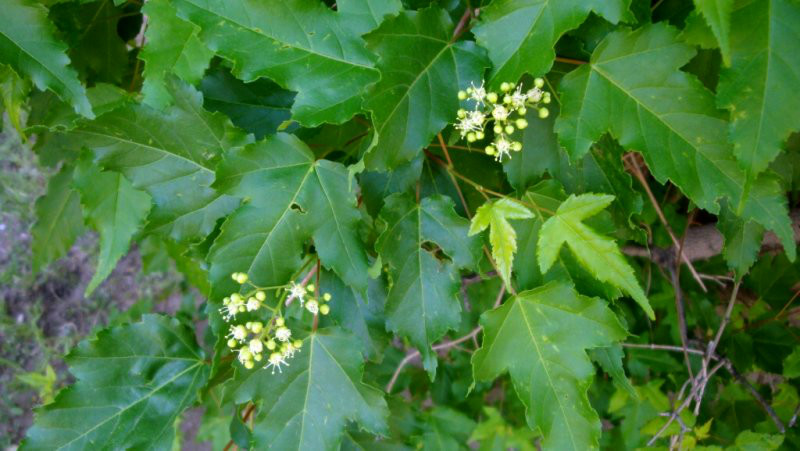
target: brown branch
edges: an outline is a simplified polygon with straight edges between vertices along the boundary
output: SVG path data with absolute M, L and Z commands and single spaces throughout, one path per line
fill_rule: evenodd
M 778 429 L 781 434 L 785 434 L 785 426 L 775 412 L 767 402 L 749 382 L 734 368 L 729 360 L 725 359 L 720 363 L 723 363 L 728 371 L 738 382 L 744 386 L 761 406 L 770 417 Z
M 693 226 L 688 229 L 684 239 L 683 254 L 690 261 L 706 260 L 721 254 L 724 242 L 723 237 L 714 224 L 707 224 L 698 226 Z M 627 256 L 646 258 L 662 266 L 669 264 L 676 252 L 677 247 L 663 248 L 652 248 L 648 249 L 640 246 L 624 246 L 622 250 Z M 774 251 L 782 248 L 781 242 L 774 233 L 768 231 L 764 235 L 761 247 L 761 252 Z M 790 215 L 795 238 L 795 242 L 800 242 L 800 209 L 791 210 Z
M 247 408 L 242 417 L 242 423 L 246 423 L 248 419 L 251 415 L 253 412 L 255 408 L 255 404 L 250 404 Z M 228 451 L 234 445 L 234 441 L 232 438 L 226 445 L 223 449 L 223 451 Z

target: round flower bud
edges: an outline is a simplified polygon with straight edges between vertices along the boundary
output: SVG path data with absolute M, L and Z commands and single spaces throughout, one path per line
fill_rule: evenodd
M 504 103 L 508 104 L 512 102 L 512 97 L 509 95 L 505 95 L 503 99 L 503 103 Z
M 463 109 L 459 109 L 457 112 L 457 117 L 460 118 L 464 118 L 466 115 L 466 111 Z
M 230 297 L 225 297 L 223 300 L 223 305 L 228 305 L 231 301 Z
M 501 91 L 506 92 L 510 90 L 513 86 L 510 83 L 506 82 L 502 82 L 500 86 Z
M 475 142 L 476 140 L 476 136 L 474 132 L 469 132 L 466 137 L 468 142 Z
M 276 343 L 274 340 L 270 339 L 270 340 L 266 342 L 266 348 L 269 350 L 274 350 L 276 347 Z
M 293 342 L 293 346 L 298 349 L 301 348 L 303 343 L 302 340 L 296 340 L 294 341 Z
M 235 304 L 238 304 L 242 302 L 243 300 L 242 296 L 238 293 L 233 293 L 230 297 L 230 301 Z
M 495 150 L 493 146 L 489 145 L 490 146 L 486 146 L 485 151 L 486 154 L 492 156 L 495 154 Z
M 528 124 L 527 120 L 523 118 L 520 118 L 515 121 L 516 125 L 520 130 L 525 129 L 528 125 Z
M 309 284 L 306 286 L 306 290 L 309 292 L 314 292 L 316 288 L 314 284 Z
M 527 112 L 526 106 L 525 108 L 524 106 L 519 108 L 518 107 L 517 112 L 521 115 L 525 115 Z
M 468 87 L 466 90 L 467 93 L 470 94 L 474 91 L 472 87 Z
M 324 293 L 322 299 L 326 302 L 330 301 L 332 298 L 331 294 L 329 293 Z
M 504 130 L 507 134 L 511 134 L 514 133 L 515 129 L 512 125 L 507 125 Z
M 538 116 L 543 119 L 548 117 L 549 115 L 549 111 L 548 109 L 543 107 L 544 108 L 540 108 L 538 112 Z
M 260 362 L 264 356 L 260 353 L 254 355 L 254 360 Z
M 254 363 L 252 360 L 249 360 L 245 361 L 244 365 L 246 369 L 251 369 L 254 367 Z
M 547 104 L 551 103 L 551 98 L 550 93 L 545 93 L 542 100 L 543 102 L 543 103 Z
M 237 346 L 237 341 L 234 339 L 232 338 L 227 341 L 227 346 L 231 348 L 233 348 Z
M 494 132 L 497 134 L 502 133 L 503 129 L 501 125 L 495 125 L 493 128 Z
M 238 272 L 235 272 L 231 274 L 231 276 L 232 280 L 237 281 L 238 281 Z
M 462 90 L 460 90 L 457 95 L 459 100 L 465 100 L 467 97 L 467 95 L 466 91 Z
M 261 332 L 263 328 L 263 324 L 260 322 L 253 322 L 250 328 L 252 332 L 257 334 Z
M 238 311 L 240 312 L 244 312 L 246 311 L 246 307 L 244 305 L 240 305 L 242 306 L 239 306 Z
M 329 305 L 325 304 L 323 304 L 323 305 L 319 307 L 319 310 L 322 315 L 326 315 L 330 312 L 330 308 Z
M 279 317 L 275 319 L 275 325 L 279 327 L 284 325 L 285 323 L 285 321 L 283 317 Z
M 534 83 L 535 87 L 540 88 L 542 88 L 543 87 L 545 83 L 543 79 L 541 78 L 535 78 Z
M 246 283 L 248 280 L 248 275 L 245 273 L 241 273 L 241 272 L 237 274 L 236 281 L 237 283 L 242 284 Z
M 493 92 L 489 92 L 486 96 L 488 102 L 492 103 L 496 103 L 498 99 L 498 95 L 497 94 Z
M 484 138 L 485 136 L 484 132 L 480 131 L 476 131 L 478 132 L 475 132 L 476 139 L 480 140 Z
M 266 300 L 266 294 L 262 291 L 257 291 L 255 295 L 256 299 L 257 299 L 262 302 Z
M 522 149 L 522 143 L 518 141 L 516 141 L 512 143 L 511 147 L 513 151 L 521 151 Z

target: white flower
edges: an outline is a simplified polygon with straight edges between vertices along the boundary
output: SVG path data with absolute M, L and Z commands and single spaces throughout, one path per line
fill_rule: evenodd
M 541 89 L 537 88 L 532 88 L 526 93 L 527 97 L 535 103 L 540 101 L 541 100 L 543 95 L 543 91 Z
M 218 310 L 223 314 L 224 321 L 228 321 L 233 318 L 234 318 L 237 313 L 244 311 L 244 299 L 237 293 L 235 293 L 228 298 L 225 298 L 223 301 L 224 306 Z
M 455 125 L 455 128 L 460 131 L 462 138 L 470 132 L 483 131 L 485 116 L 483 112 L 476 110 L 468 113 L 461 119 L 459 123 Z
M 527 100 L 528 100 L 530 92 L 535 90 L 531 90 L 527 93 L 522 93 L 522 85 L 518 85 L 515 91 L 511 96 L 511 104 L 514 109 L 518 109 L 524 107 Z
M 236 326 L 231 327 L 231 331 L 229 335 L 231 336 L 236 340 L 241 342 L 242 341 L 246 338 L 247 335 L 247 331 L 244 325 L 238 325 Z
M 275 336 L 278 340 L 282 342 L 286 342 L 290 339 L 291 335 L 291 330 L 284 326 L 280 326 L 276 331 Z
M 263 350 L 263 344 L 260 339 L 254 339 L 249 342 L 249 349 L 252 354 L 258 354 L 262 352 Z
M 252 354 L 248 348 L 247 347 L 243 347 L 239 349 L 239 352 L 237 357 L 239 361 L 243 364 L 245 364 L 253 358 Z
M 509 113 L 508 111 L 504 106 L 500 105 L 496 105 L 492 111 L 492 116 L 495 120 L 500 121 L 505 121 L 508 117 Z
M 293 282 L 286 302 L 287 304 L 294 299 L 298 299 L 300 303 L 301 307 L 302 307 L 305 301 L 306 289 L 302 285 L 298 285 Z
M 498 161 L 501 161 L 504 155 L 510 157 L 510 152 L 512 148 L 512 143 L 504 137 L 500 137 L 495 143 L 496 157 L 494 158 Z
M 259 300 L 254 297 L 252 297 L 247 300 L 246 308 L 248 312 L 258 310 L 261 306 L 261 304 Z
M 299 352 L 299 348 L 295 347 L 293 343 L 289 342 L 287 342 L 282 348 L 282 353 L 285 358 L 292 358 L 296 352 Z
M 276 368 L 280 372 L 282 372 L 281 365 L 289 366 L 282 354 L 278 352 L 275 352 L 269 355 L 268 364 L 263 368 L 273 367 L 272 374 L 274 374 Z
M 305 308 L 314 315 L 317 315 L 319 311 L 319 305 L 317 301 L 312 299 L 313 300 L 310 300 L 306 303 Z
M 483 80 L 479 87 L 475 87 L 473 83 L 471 83 L 471 89 L 469 90 L 470 98 L 474 100 L 479 104 L 484 104 L 487 93 L 484 87 L 484 83 Z

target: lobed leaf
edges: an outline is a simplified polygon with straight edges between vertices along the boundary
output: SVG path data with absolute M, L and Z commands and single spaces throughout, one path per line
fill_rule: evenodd
M 209 368 L 191 330 L 176 320 L 156 315 L 144 315 L 141 322 L 103 330 L 93 339 L 84 341 L 68 355 L 66 360 L 78 382 L 59 393 L 54 402 L 37 410 L 35 421 L 21 447 L 24 450 L 82 450 L 89 448 L 113 449 L 162 449 L 171 447 L 174 434 L 173 421 L 194 401 L 199 390 L 205 384 L 209 374 Z
M 74 167 L 65 164 L 60 171 L 49 179 L 46 193 L 37 200 L 35 207 L 37 219 L 31 230 L 32 236 L 33 271 L 38 272 L 52 262 L 66 255 L 74 242 L 84 231 L 84 224 L 78 191 L 72 187 Z

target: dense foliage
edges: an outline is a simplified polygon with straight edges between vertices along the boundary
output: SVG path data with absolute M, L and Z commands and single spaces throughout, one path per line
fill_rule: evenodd
M 102 283 L 133 245 L 149 260 L 168 259 L 207 300 L 191 316 L 146 315 L 138 322 L 106 329 L 77 346 L 66 358 L 76 381 L 39 410 L 21 449 L 165 449 L 180 445 L 181 414 L 192 405 L 206 408 L 200 433 L 220 448 L 287 449 L 633 449 L 647 446 L 708 449 L 797 449 L 800 365 L 796 210 L 800 163 L 800 4 L 795 0 L 78 0 L 3 0 L 0 17 L 0 92 L 6 123 L 32 143 L 41 164 L 54 169 L 46 193 L 36 202 L 33 251 L 36 271 L 65 255 L 76 239 L 90 229 L 99 235 L 99 254 L 89 293 Z

